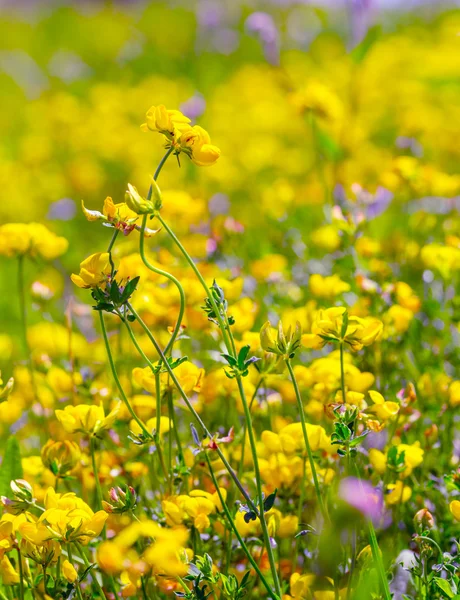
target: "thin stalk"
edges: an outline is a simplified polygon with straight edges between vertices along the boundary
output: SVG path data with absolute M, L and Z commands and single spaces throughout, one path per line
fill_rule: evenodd
M 81 591 L 80 587 L 80 583 L 78 578 L 76 582 L 75 582 L 77 594 L 79 600 L 83 600 Z M 67 550 L 68 558 L 70 563 L 73 563 L 73 561 L 71 549 L 71 543 L 67 544 Z
M 108 247 L 107 251 L 109 254 L 109 260 L 111 267 L 111 275 L 112 277 L 115 270 L 115 268 L 112 256 L 112 249 L 115 243 L 119 233 L 119 229 L 115 229 Z
M 259 502 L 259 518 L 261 525 L 264 539 L 276 592 L 280 598 L 282 593 L 276 565 L 265 516 L 264 505 L 264 497 L 262 489 L 262 482 L 258 460 L 256 444 L 250 411 L 242 383 L 241 377 L 237 377 L 237 382 L 241 398 L 243 402 L 243 406 L 249 438 L 255 473 L 257 491 Z
M 160 377 L 160 373 L 155 373 L 155 380 L 156 402 L 156 421 L 155 442 L 158 454 L 160 459 L 160 463 L 162 468 L 165 481 L 167 480 L 167 472 L 166 467 L 164 461 L 163 453 L 161 445 L 161 398 Z
M 227 331 L 225 323 L 216 304 L 215 300 L 198 268 L 196 266 L 193 260 L 177 237 L 160 215 L 156 215 L 159 221 L 178 247 L 186 260 L 191 267 L 206 293 L 214 310 L 218 322 L 220 327 L 225 345 L 229 354 L 232 354 L 233 350 Z
M 75 546 L 77 550 L 77 551 L 83 560 L 85 565 L 87 568 L 91 566 L 91 564 L 88 559 L 82 547 L 81 547 L 79 543 L 75 542 Z M 95 574 L 92 574 L 92 579 L 96 586 L 101 597 L 101 598 L 105 599 L 106 597 L 102 587 L 97 578 Z
M 236 378 L 245 412 L 245 417 L 247 422 L 255 469 L 257 487 L 259 499 L 260 513 L 256 512 L 260 519 L 273 578 L 278 596 L 281 596 L 281 589 L 267 527 L 263 510 L 263 499 L 262 490 L 254 437 L 249 409 L 242 384 L 240 375 Z M 220 327 L 223 339 L 228 352 L 234 355 L 234 348 L 229 331 L 212 294 L 199 270 L 196 266 L 193 260 L 174 233 L 160 215 L 158 215 L 159 221 L 171 237 L 181 251 L 184 257 L 194 272 L 204 289 L 214 310 L 215 315 Z
M 344 364 L 344 344 L 340 342 L 340 360 L 341 378 L 341 382 L 342 400 L 344 404 L 346 401 L 345 381 Z
M 127 319 L 123 317 L 123 320 L 128 331 L 133 344 L 146 363 L 150 368 L 155 378 L 156 386 L 156 428 L 154 438 L 157 452 L 160 460 L 160 464 L 166 481 L 168 477 L 161 446 L 160 430 L 161 424 L 161 399 L 159 378 L 159 374 L 156 370 L 153 364 L 146 355 L 138 343 L 133 331 Z
M 252 556 L 249 550 L 239 532 L 236 526 L 221 492 L 213 469 L 207 453 L 205 451 L 205 456 L 211 476 L 214 485 L 229 525 L 236 536 L 243 550 L 252 566 L 260 578 L 269 595 L 275 600 L 280 600 L 280 596 L 274 595 L 273 591 L 259 567 L 259 566 Z
M 103 497 L 99 477 L 96 460 L 95 449 L 95 445 L 96 441 L 94 435 L 90 439 L 90 450 L 93 472 L 95 480 L 96 490 L 97 510 L 102 510 L 102 499 Z
M 366 519 L 368 528 L 369 542 L 376 567 L 381 581 L 384 598 L 386 600 L 391 600 L 392 596 L 390 592 L 388 581 L 385 570 L 379 546 L 372 520 L 370 519 Z M 355 463 L 355 471 L 362 491 L 360 474 L 357 466 Z
M 20 600 L 24 600 L 24 575 L 22 561 L 22 556 L 19 547 L 17 547 L 18 562 L 19 570 L 19 586 Z
M 146 267 L 153 272 L 170 280 L 176 287 L 179 293 L 180 303 L 179 313 L 176 322 L 176 324 L 170 339 L 164 351 L 165 356 L 171 350 L 176 339 L 179 333 L 185 310 L 185 293 L 181 284 L 173 275 L 155 266 L 149 262 L 145 254 L 145 230 L 148 216 L 147 214 L 143 216 L 140 232 L 140 241 L 139 250 L 141 258 Z M 155 181 L 156 181 L 164 165 L 174 149 L 171 147 L 165 154 L 159 164 L 153 177 Z M 147 200 L 151 199 L 153 188 L 151 184 L 147 196 Z
M 150 434 L 141 420 L 137 416 L 134 411 L 125 393 L 118 376 L 111 351 L 106 329 L 103 315 L 103 311 L 99 311 L 100 321 L 103 337 L 110 366 L 112 373 L 114 379 L 122 399 L 132 417 L 136 422 L 144 433 L 146 435 L 150 438 Z
M 301 422 L 303 435 L 306 447 L 314 484 L 316 494 L 322 515 L 326 522 L 328 519 L 326 508 L 321 493 L 313 456 L 307 432 L 306 421 L 303 403 L 298 386 L 296 378 L 289 359 L 285 361 L 292 381 L 297 401 Z
M 369 540 L 374 560 L 381 580 L 382 588 L 385 600 L 391 600 L 392 596 L 389 589 L 388 581 L 382 559 L 374 527 L 372 522 L 369 518 L 367 521 L 368 526 Z
M 212 439 L 212 435 L 207 428 L 200 416 L 196 411 L 170 366 L 161 348 L 147 326 L 131 305 L 127 303 L 128 308 L 136 318 L 146 333 L 158 353 L 164 362 L 165 367 L 169 374 L 180 395 L 202 430 L 208 438 Z M 240 481 L 237 475 L 218 446 L 216 451 L 239 490 L 252 510 L 258 515 L 259 511 L 246 491 Z

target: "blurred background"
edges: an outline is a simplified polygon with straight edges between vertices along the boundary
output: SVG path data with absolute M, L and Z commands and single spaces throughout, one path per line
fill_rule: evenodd
M 165 213 L 195 258 L 215 260 L 230 276 L 256 270 L 254 262 L 274 253 L 289 266 L 328 273 L 328 261 L 323 252 L 336 250 L 337 238 L 330 226 L 332 206 L 348 201 L 369 208 L 369 235 L 374 231 L 390 244 L 404 245 L 407 226 L 420 231 L 419 220 L 409 220 L 417 207 L 429 213 L 452 210 L 459 194 L 460 114 L 460 12 L 456 2 L 414 2 L 395 0 L 351 0 L 347 2 L 244 1 L 202 0 L 99 2 L 18 1 L 0 2 L 0 155 L 1 223 L 39 221 L 70 241 L 68 252 L 52 266 L 28 263 L 28 282 L 41 281 L 59 298 L 70 287 L 68 276 L 88 254 L 106 248 L 111 231 L 87 223 L 80 210 L 83 199 L 87 208 L 100 210 L 106 195 L 122 202 L 128 181 L 145 193 L 150 176 L 163 153 L 160 136 L 139 131 L 148 107 L 160 104 L 179 109 L 210 132 L 212 142 L 223 150 L 216 167 L 197 169 L 184 157 L 180 168 L 171 160 L 161 175 L 161 187 L 166 192 Z M 16 276 L 15 262 L 1 259 L 1 313 L 5 324 L 18 318 L 13 286 Z M 134 234 L 116 251 L 127 254 L 136 248 Z M 148 241 L 151 252 L 162 247 L 162 233 Z M 294 300 L 303 301 L 295 286 L 288 290 Z M 416 253 L 408 244 L 408 269 Z

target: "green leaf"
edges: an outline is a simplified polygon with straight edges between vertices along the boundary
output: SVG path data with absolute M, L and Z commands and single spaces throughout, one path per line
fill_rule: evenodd
M 126 285 L 121 296 L 121 303 L 122 303 L 126 302 L 136 289 L 138 283 L 140 279 L 140 276 L 137 276 L 126 283 Z
M 366 35 L 362 41 L 354 48 L 350 54 L 353 61 L 357 64 L 361 63 L 366 57 L 379 38 L 381 33 L 381 26 L 374 26 L 369 29 Z
M 440 590 L 445 594 L 446 594 L 448 598 L 452 598 L 454 597 L 454 593 L 452 591 L 450 584 L 445 580 L 441 578 L 435 577 L 433 580 Z
M 10 482 L 13 480 L 23 478 L 23 473 L 21 461 L 20 448 L 19 443 L 16 437 L 10 436 L 7 441 L 6 448 L 0 470 L 0 495 L 7 496 L 11 493 Z

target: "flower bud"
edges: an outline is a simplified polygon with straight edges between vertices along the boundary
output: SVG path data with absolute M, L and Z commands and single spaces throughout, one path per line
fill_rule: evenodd
M 152 176 L 151 181 L 151 188 L 152 190 L 150 199 L 153 204 L 155 210 L 159 211 L 162 207 L 162 197 L 160 189 L 155 179 Z
M 110 513 L 122 513 L 134 510 L 137 503 L 137 498 L 135 490 L 132 486 L 126 486 L 125 491 L 119 487 L 109 489 L 109 494 L 112 504 L 102 501 L 102 505 L 105 512 Z
M 55 442 L 54 440 L 49 440 L 42 449 L 41 454 L 43 464 L 56 476 L 62 476 L 73 469 L 79 462 L 81 454 L 80 447 L 74 442 L 68 440 Z
M 416 513 L 414 517 L 414 525 L 418 531 L 423 531 L 428 529 L 430 530 L 435 527 L 434 518 L 430 512 L 427 508 L 423 508 Z
M 125 195 L 125 202 L 129 209 L 130 209 L 137 214 L 148 214 L 154 212 L 154 206 L 152 202 L 143 198 L 139 193 L 135 187 L 128 183 L 128 189 Z

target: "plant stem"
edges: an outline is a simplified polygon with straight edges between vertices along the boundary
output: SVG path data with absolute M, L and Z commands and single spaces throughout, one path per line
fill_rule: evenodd
M 262 573 L 257 563 L 254 559 L 240 534 L 236 526 L 221 492 L 213 469 L 207 453 L 205 451 L 205 456 L 211 476 L 214 485 L 229 525 L 235 534 L 243 550 L 252 566 L 260 578 L 269 595 L 275 600 L 281 598 L 273 594 L 271 587 Z
M 111 275 L 113 278 L 113 274 L 115 270 L 115 267 L 113 262 L 112 253 L 112 249 L 115 243 L 119 233 L 119 229 L 115 229 L 108 247 L 107 251 L 109 254 L 109 260 L 111 267 Z
M 344 365 L 344 344 L 340 342 L 340 358 L 341 380 L 342 402 L 345 403 L 346 401 L 345 378 Z
M 75 546 L 77 550 L 77 551 L 83 560 L 85 565 L 87 568 L 91 566 L 91 564 L 88 559 L 82 547 L 76 542 L 75 541 Z M 92 574 L 92 579 L 96 586 L 102 599 L 105 599 L 106 597 L 101 585 L 98 580 L 95 574 Z M 70 558 L 70 554 L 69 552 L 69 556 Z
M 139 251 L 143 262 L 147 268 L 153 272 L 170 280 L 176 287 L 179 293 L 180 303 L 179 313 L 176 322 L 176 324 L 170 339 L 164 351 L 165 356 L 171 350 L 176 338 L 179 333 L 185 309 L 185 293 L 181 284 L 173 275 L 155 266 L 147 260 L 145 253 L 145 230 L 148 216 L 146 213 L 143 217 L 140 233 L 140 240 Z M 171 147 L 164 155 L 157 168 L 153 177 L 156 182 L 162 168 L 173 151 Z M 152 185 L 151 185 L 147 195 L 147 199 L 150 200 L 152 195 Z
M 22 561 L 22 556 L 19 547 L 17 547 L 18 562 L 19 572 L 19 584 L 20 600 L 24 600 L 24 577 Z
M 281 589 L 276 565 L 265 516 L 264 505 L 264 497 L 262 489 L 262 483 L 257 453 L 256 444 L 249 407 L 243 387 L 241 378 L 237 377 L 237 382 L 241 398 L 243 402 L 243 407 L 246 421 L 254 467 L 257 491 L 259 502 L 259 518 L 261 525 L 266 548 L 277 595 L 281 597 L 282 593 Z
M 180 395 L 186 404 L 188 408 L 201 428 L 208 438 L 212 439 L 212 436 L 200 416 L 196 411 L 175 375 L 158 343 L 147 326 L 131 305 L 127 303 L 128 307 L 136 318 L 146 333 L 158 353 L 164 362 L 165 367 L 169 374 Z M 224 464 L 227 470 L 250 507 L 258 515 L 258 509 L 254 504 L 252 500 L 242 485 L 237 475 L 218 446 L 216 450 L 220 458 Z
M 103 497 L 99 477 L 96 460 L 95 451 L 95 445 L 96 441 L 94 436 L 91 436 L 90 441 L 90 451 L 94 476 L 95 480 L 96 490 L 97 510 L 102 510 L 102 499 Z
M 82 597 L 79 580 L 77 579 L 75 583 L 77 594 L 79 600 L 83 600 Z M 73 563 L 73 561 L 71 549 L 71 543 L 67 544 L 67 548 L 68 558 L 70 563 Z
M 103 337 L 110 366 L 112 373 L 114 379 L 122 399 L 132 417 L 136 422 L 144 433 L 146 435 L 151 438 L 150 434 L 141 420 L 137 416 L 134 411 L 124 391 L 118 376 L 111 351 L 106 329 L 103 315 L 103 311 L 99 311 L 100 321 Z
M 368 526 L 369 540 L 373 556 L 379 575 L 381 579 L 382 588 L 385 600 L 391 600 L 392 597 L 389 588 L 388 581 L 382 559 L 378 542 L 376 536 L 374 527 L 372 522 L 369 518 L 367 521 Z
M 227 331 L 225 323 L 217 306 L 215 300 L 204 279 L 194 262 L 180 241 L 160 215 L 156 215 L 158 219 L 180 250 L 188 263 L 191 267 L 206 293 L 214 310 L 218 322 L 220 327 L 225 345 L 229 354 L 233 354 L 233 350 Z
M 294 389 L 301 421 L 303 435 L 312 474 L 316 494 L 319 506 L 324 520 L 327 521 L 328 517 L 320 489 L 316 469 L 307 431 L 305 413 L 303 403 L 293 369 L 289 359 L 287 359 L 286 363 L 293 385 Z
M 263 496 L 255 444 L 254 434 L 248 404 L 244 392 L 240 375 L 236 376 L 239 392 L 243 403 L 253 457 L 259 501 L 260 513 L 256 512 L 260 519 L 266 547 L 277 594 L 281 597 L 281 589 L 277 571 L 264 514 L 263 507 Z M 230 335 L 221 313 L 212 294 L 199 270 L 196 266 L 193 260 L 174 233 L 160 215 L 158 215 L 159 221 L 171 237 L 181 251 L 184 257 L 191 267 L 204 289 L 214 310 L 222 335 L 228 353 L 234 356 L 235 352 Z

